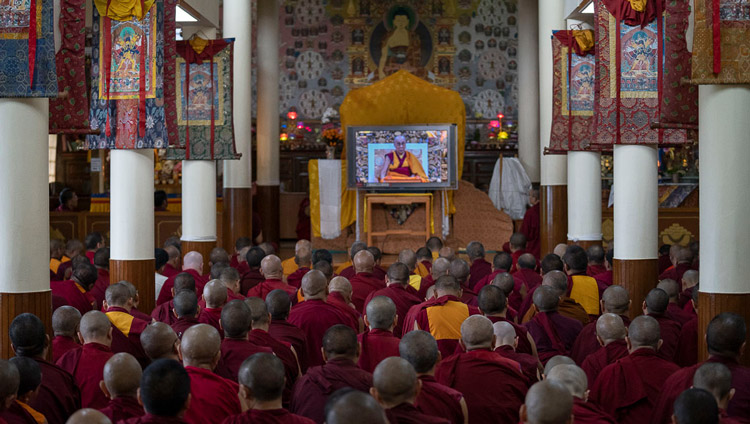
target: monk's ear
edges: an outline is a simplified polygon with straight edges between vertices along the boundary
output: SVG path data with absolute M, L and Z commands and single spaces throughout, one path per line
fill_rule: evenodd
M 218 350 L 216 354 L 212 363 L 212 370 L 215 369 L 218 364 L 218 363 L 221 358 L 221 350 Z
M 599 335 L 596 335 L 596 339 L 600 346 L 604 347 L 605 345 L 604 341 L 602 339 Z
M 324 362 L 326 362 L 328 361 L 326 353 L 323 347 L 321 347 L 322 359 L 323 357 Z
M 139 405 L 143 406 L 143 403 L 141 395 L 141 390 L 140 386 L 137 390 L 136 397 Z
M 658 340 L 656 351 L 658 352 L 661 348 L 663 344 L 663 339 L 659 339 L 659 342 Z
M 732 388 L 727 395 L 727 402 L 731 401 L 732 399 L 736 393 L 736 389 L 734 388 Z
M 173 308 L 171 308 L 171 311 L 175 318 L 179 318 L 179 317 L 175 309 Z
M 360 342 L 357 343 L 356 356 L 357 360 L 353 361 L 356 362 L 358 362 L 358 360 L 361 354 L 362 348 L 362 346 Z
M 15 356 L 16 353 L 16 350 L 15 345 L 11 343 L 11 348 Z
M 378 391 L 377 390 L 375 387 L 371 387 L 369 390 L 370 395 L 379 403 L 381 403 Z
M 113 339 L 113 328 L 115 328 L 111 326 L 108 332 L 108 334 L 107 336 L 110 341 Z
M 77 331 L 77 335 L 79 340 L 82 345 L 85 344 L 84 339 L 80 331 Z
M 673 424 L 678 424 L 678 422 L 676 417 L 673 413 L 671 416 L 671 421 L 669 421 Z
M 399 317 L 397 313 L 394 318 L 393 325 L 394 329 L 398 324 L 399 320 Z
M 4 410 L 7 410 L 13 403 L 16 399 L 17 397 L 18 396 L 14 393 L 5 398 L 4 403 Z
M 423 384 L 422 380 L 417 379 L 417 383 L 415 389 L 414 399 L 416 400 L 418 397 L 422 389 Z
M 605 305 L 604 300 L 600 300 L 599 305 L 600 303 L 600 312 L 601 310 L 603 314 L 605 310 Z
M 517 349 L 519 341 L 519 336 L 516 336 L 514 339 L 514 345 L 513 343 L 514 350 Z
M 646 315 L 647 307 L 645 300 L 642 303 L 642 310 L 644 311 L 644 315 Z M 631 301 L 632 303 L 632 300 Z
M 363 320 L 366 327 L 369 327 L 369 322 L 368 318 L 366 314 L 363 314 Z
M 566 420 L 566 424 L 573 424 L 575 422 L 574 415 L 571 411 L 571 414 L 567 421 Z
M 520 420 L 522 423 L 526 423 L 528 419 L 526 405 L 524 404 L 522 404 L 519 411 Z
M 584 392 L 584 396 L 583 398 L 584 402 L 587 402 L 589 398 L 590 394 L 590 389 Z
M 108 390 L 104 381 L 102 379 L 99 383 L 99 387 L 104 394 L 108 399 L 112 399 L 111 393 Z
M 740 356 L 743 356 L 745 351 L 746 346 L 746 342 L 742 342 L 744 343 L 741 345 L 739 353 L 740 353 Z
M 632 348 L 632 344 L 630 339 L 627 335 L 625 338 L 627 349 L 630 352 Z
M 172 295 L 172 298 L 176 297 L 175 296 L 175 290 L 173 286 L 170 290 Z
M 465 345 L 462 339 L 459 339 L 459 346 L 461 347 L 462 351 L 466 352 L 467 350 Z
M 246 386 L 242 384 L 239 385 L 239 390 L 238 394 L 241 400 L 242 399 L 243 399 L 247 401 L 251 401 L 252 399 L 252 393 L 251 389 Z

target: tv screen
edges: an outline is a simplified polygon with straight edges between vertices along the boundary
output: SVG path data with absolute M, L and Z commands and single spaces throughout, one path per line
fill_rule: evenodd
M 425 190 L 457 188 L 456 167 L 457 149 L 456 126 L 452 124 L 435 124 L 429 125 L 378 126 L 356 126 L 347 128 L 348 187 L 355 188 L 382 190 Z

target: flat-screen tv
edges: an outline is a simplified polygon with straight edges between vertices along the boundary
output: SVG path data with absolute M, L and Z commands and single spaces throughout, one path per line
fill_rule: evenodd
M 346 129 L 348 187 L 380 191 L 419 191 L 457 188 L 457 129 L 455 124 L 427 124 L 423 125 L 379 126 L 352 126 Z

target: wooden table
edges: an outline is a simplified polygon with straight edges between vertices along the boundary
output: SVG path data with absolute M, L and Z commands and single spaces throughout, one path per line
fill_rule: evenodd
M 432 212 L 431 208 L 432 198 L 432 193 L 416 194 L 400 193 L 398 194 L 365 194 L 365 231 L 367 235 L 367 245 L 373 245 L 373 237 L 397 235 L 424 236 L 425 241 L 432 235 L 431 226 Z M 376 204 L 393 205 L 409 205 L 416 203 L 425 205 L 425 231 L 399 230 L 391 230 L 372 232 L 372 206 Z

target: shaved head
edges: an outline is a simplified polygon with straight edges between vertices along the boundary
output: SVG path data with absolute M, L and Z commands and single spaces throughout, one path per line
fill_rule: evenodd
M 261 248 L 256 246 L 248 249 L 244 256 L 246 262 L 251 269 L 260 268 L 262 259 L 266 256 L 266 252 Z
M 558 384 L 567 389 L 570 394 L 579 399 L 584 399 L 588 386 L 587 375 L 581 368 L 576 365 L 561 364 L 561 365 L 554 367 L 546 376 L 546 380 Z
M 275 247 L 269 242 L 263 242 L 258 245 L 258 247 L 260 247 L 266 254 L 267 255 L 271 255 L 275 254 Z
M 375 264 L 373 255 L 364 248 L 355 255 L 353 260 L 354 268 L 357 273 L 364 272 L 371 272 Z
M 492 322 L 486 317 L 478 315 L 473 315 L 464 320 L 461 326 L 461 338 L 467 351 L 483 348 L 492 349 L 494 332 Z
M 84 343 L 99 342 L 106 340 L 112 328 L 112 325 L 107 315 L 99 311 L 90 311 L 82 316 L 80 324 L 80 332 L 84 340 Z M 111 343 L 111 338 L 109 342 Z
M 350 248 L 349 255 L 350 253 L 350 258 L 353 260 L 357 253 L 368 248 L 367 247 L 366 243 L 359 241 L 355 241 Z
M 89 408 L 84 408 L 77 411 L 67 419 L 66 424 L 112 424 L 111 420 L 105 415 L 101 412 L 95 409 Z
M 209 260 L 211 264 L 224 263 L 228 264 L 230 260 L 229 254 L 224 248 L 220 247 L 216 247 L 211 250 Z
M 417 257 L 415 252 L 409 249 L 403 249 L 399 254 L 398 258 L 398 262 L 400 262 L 407 266 L 408 269 L 411 273 L 416 267 L 417 261 Z
M 260 267 L 262 275 L 267 279 L 281 279 L 283 275 L 283 269 L 280 258 L 277 255 L 269 254 L 262 259 Z
M 515 346 L 515 342 L 517 335 L 514 327 L 508 322 L 502 321 L 493 323 L 493 330 L 496 340 L 494 348 L 502 346 Z
M 534 304 L 540 312 L 546 312 L 557 311 L 559 303 L 560 294 L 557 290 L 549 286 L 542 285 L 535 290 L 533 296 L 533 302 Z
M 55 336 L 75 337 L 81 318 L 81 314 L 76 308 L 66 305 L 60 307 L 55 310 L 52 316 L 52 325 Z
M 15 352 L 17 356 L 23 356 L 34 357 L 41 356 L 44 352 L 46 342 L 47 344 L 46 334 L 46 330 L 43 323 L 36 315 L 29 313 L 22 313 L 15 317 L 11 323 L 9 331 L 9 336 Z
M 103 370 L 103 379 L 106 387 L 112 398 L 122 396 L 126 396 L 135 397 L 140 384 L 142 373 L 141 366 L 132 354 L 122 352 L 114 354 L 106 363 Z
M 167 253 L 169 258 L 169 260 L 175 260 L 179 258 L 180 252 L 180 251 L 176 246 L 172 245 L 166 245 L 165 244 L 164 249 Z
M 385 330 L 389 330 L 394 324 L 396 317 L 396 306 L 392 299 L 386 296 L 376 296 L 366 305 L 365 314 L 371 328 Z
M 470 268 L 467 262 L 462 259 L 456 259 L 451 262 L 449 270 L 449 274 L 458 280 L 459 283 L 463 285 L 469 279 L 470 273 Z
M 312 269 L 319 271 L 324 274 L 327 280 L 331 280 L 333 276 L 334 272 L 333 267 L 330 262 L 324 260 L 320 260 L 314 264 Z
M 541 381 L 533 385 L 526 394 L 525 403 L 523 407 L 526 414 L 526 423 L 531 424 L 563 424 L 572 422 L 573 396 L 565 388 L 558 384 L 547 381 Z
M 265 302 L 261 298 L 255 297 L 248 297 L 243 301 L 249 310 L 251 323 L 251 328 L 262 327 L 270 323 L 270 318 L 268 308 Z
M 281 289 L 274 289 L 266 297 L 265 301 L 273 320 L 285 320 L 289 314 L 291 305 L 291 302 L 287 293 Z M 306 274 L 306 276 L 311 273 L 317 271 L 311 271 Z M 303 276 L 303 288 L 305 280 Z
M 601 338 L 605 345 L 617 340 L 623 340 L 627 334 L 627 330 L 621 317 L 618 315 L 611 313 L 605 313 L 598 318 L 596 324 L 596 333 L 599 338 Z
M 408 266 L 400 262 L 396 262 L 388 268 L 387 274 L 388 282 L 391 283 L 398 283 L 405 287 L 409 284 L 409 278 L 410 271 Z
M 311 264 L 312 256 L 312 250 L 310 244 L 307 240 L 301 240 L 307 243 L 300 245 L 299 241 L 295 250 L 295 263 L 301 267 L 304 266 L 308 266 Z
M 438 278 L 435 282 L 434 286 L 438 297 L 441 297 L 447 295 L 460 296 L 461 288 L 460 283 L 453 276 L 445 275 Z
M 450 261 L 445 258 L 439 257 L 433 261 L 431 270 L 431 274 L 435 280 L 441 276 L 446 275 L 450 267 Z
M 568 365 L 576 365 L 575 361 L 571 358 L 567 356 L 561 355 L 556 355 L 549 359 L 545 365 L 544 372 L 545 376 L 549 374 L 552 369 L 559 365 L 567 364 Z
M 186 254 L 183 259 L 183 270 L 192 269 L 201 273 L 203 269 L 203 257 L 200 253 L 195 251 L 191 251 Z
M 713 355 L 716 354 L 731 357 L 738 357 L 741 351 L 746 338 L 746 324 L 743 318 L 739 315 L 728 312 L 724 312 L 714 317 L 709 323 L 706 333 L 706 340 L 709 353 Z
M 553 251 L 554 254 L 561 258 L 564 256 L 566 251 L 568 247 L 568 245 L 564 243 L 560 243 L 555 246 L 555 247 Z
M 658 321 L 652 317 L 646 315 L 642 315 L 634 319 L 631 323 L 628 329 L 628 337 L 631 343 L 632 348 L 631 351 L 641 347 L 646 347 L 656 349 L 658 348 L 660 337 L 660 327 Z
M 554 270 L 547 273 L 543 276 L 542 285 L 552 287 L 558 294 L 558 296 L 563 296 L 567 293 L 568 285 L 568 278 L 566 274 L 561 271 Z
M 159 322 L 155 322 L 148 325 L 143 331 L 140 336 L 140 342 L 148 358 L 153 361 L 164 358 L 176 358 L 176 344 L 179 340 L 177 334 L 170 326 L 165 323 Z
M 439 356 L 439 352 L 436 340 L 430 333 L 422 330 L 415 330 L 404 335 L 399 343 L 399 351 L 400 357 L 406 360 L 413 366 L 417 373 L 421 374 L 430 372 L 436 366 Z
M 521 255 L 518 259 L 517 263 L 519 268 L 524 269 L 528 269 L 532 270 L 536 268 L 536 258 L 531 254 L 528 253 Z
M 393 407 L 405 403 L 413 403 L 416 399 L 418 388 L 418 380 L 416 372 L 410 363 L 404 359 L 399 357 L 388 357 L 380 362 L 375 369 L 373 373 L 373 386 L 378 399 L 384 407 Z
M 238 373 L 238 382 L 251 390 L 253 398 L 259 401 L 268 402 L 281 399 L 285 383 L 285 369 L 282 361 L 277 357 L 270 353 L 256 353 L 247 358 L 242 364 Z
M 712 394 L 719 404 L 728 397 L 732 388 L 732 374 L 729 368 L 724 364 L 716 362 L 706 362 L 697 369 L 693 378 L 693 387 L 706 390 Z
M 526 248 L 527 240 L 526 236 L 522 233 L 514 233 L 510 238 L 509 243 L 512 248 L 518 249 L 522 249 Z
M 301 286 L 303 294 L 306 300 L 313 299 L 323 299 L 326 297 L 327 279 L 320 271 L 312 270 L 304 275 L 301 282 Z
M 20 374 L 16 366 L 4 359 L 0 359 L 0 411 L 5 410 L 9 398 L 15 399 L 20 385 Z
M 105 298 L 109 306 L 123 307 L 124 308 L 126 307 L 129 300 L 133 298 L 130 289 L 123 282 L 119 282 L 108 286 L 105 291 Z
M 705 390 L 697 388 L 689 388 L 679 395 L 674 404 L 674 422 L 681 424 L 719 424 L 720 420 L 719 415 L 719 409 L 716 401 L 713 395 L 709 392 Z
M 328 360 L 338 357 L 343 357 L 354 360 L 358 355 L 358 344 L 356 331 L 346 325 L 338 324 L 331 327 L 324 333 L 323 342 L 323 349 Z
M 496 271 L 502 271 L 509 272 L 513 262 L 511 255 L 505 252 L 499 252 L 494 255 L 493 261 L 493 269 Z
M 182 291 L 190 291 L 195 293 L 196 289 L 195 280 L 192 274 L 184 272 L 178 274 L 175 278 L 174 283 L 174 293 L 176 294 Z
M 541 264 L 541 269 L 543 276 L 553 270 L 564 271 L 564 265 L 561 257 L 555 254 L 548 254 L 542 259 Z
M 485 254 L 485 249 L 481 242 L 475 241 L 471 241 L 466 248 L 466 253 L 470 260 L 475 260 L 480 258 L 484 258 Z
M 326 424 L 348 424 L 352 423 L 363 424 L 389 424 L 383 409 L 371 395 L 355 390 L 353 390 L 333 400 L 327 411 L 325 419 Z
M 655 288 L 650 291 L 647 295 L 645 300 L 646 308 L 649 314 L 662 314 L 666 312 L 669 302 L 669 297 L 667 293 L 663 290 L 659 288 Z
M 499 314 L 505 312 L 507 309 L 507 298 L 501 289 L 493 285 L 489 285 L 482 288 L 479 292 L 477 300 L 479 309 L 483 314 L 488 315 Z
M 604 290 L 602 295 L 603 311 L 620 315 L 627 313 L 630 305 L 630 300 L 628 290 L 621 286 L 617 285 L 613 285 Z
M 445 258 L 449 261 L 453 261 L 456 257 L 455 252 L 452 248 L 446 246 L 439 249 L 439 257 Z
M 226 303 L 228 294 L 226 287 L 221 280 L 211 280 L 204 286 L 203 293 L 203 297 L 206 303 L 206 308 L 221 308 Z
M 685 288 L 689 288 L 694 287 L 699 284 L 699 271 L 695 270 L 687 270 L 682 277 L 682 282 Z
M 176 294 L 173 300 L 173 304 L 175 312 L 179 318 L 188 317 L 193 317 L 197 315 L 199 310 L 198 307 L 198 299 L 195 293 L 191 291 L 184 290 Z
M 205 364 L 211 364 L 218 359 L 218 355 L 220 351 L 221 338 L 217 330 L 212 326 L 205 324 L 197 324 L 187 329 L 183 334 L 181 342 L 181 350 L 183 357 L 183 362 L 185 366 L 195 366 Z
M 591 245 L 586 251 L 588 258 L 589 263 L 594 264 L 603 264 L 605 259 L 605 251 L 601 245 Z
M 343 294 L 345 299 L 349 299 L 351 297 L 353 290 L 352 286 L 349 280 L 346 277 L 338 276 L 333 278 L 330 282 L 328 286 L 328 292 L 339 292 Z
M 425 246 L 433 252 L 437 252 L 439 249 L 443 247 L 443 243 L 441 239 L 438 237 L 433 236 L 428 239 L 425 245 Z
M 224 331 L 225 337 L 233 339 L 245 339 L 252 323 L 250 308 L 241 300 L 235 299 L 228 303 L 222 308 L 221 315 L 221 325 Z
M 665 279 L 658 282 L 657 288 L 664 290 L 667 294 L 671 302 L 672 300 L 676 301 L 678 299 L 680 292 L 680 286 L 676 280 L 670 279 Z
M 492 280 L 491 285 L 499 288 L 505 295 L 507 298 L 512 293 L 515 283 L 512 275 L 506 272 L 503 272 L 496 275 Z
M 140 393 L 145 411 L 150 414 L 168 417 L 176 417 L 186 407 L 186 403 L 190 395 L 191 383 L 190 377 L 182 365 L 177 361 L 166 359 L 159 359 L 150 364 L 144 371 L 141 380 Z

